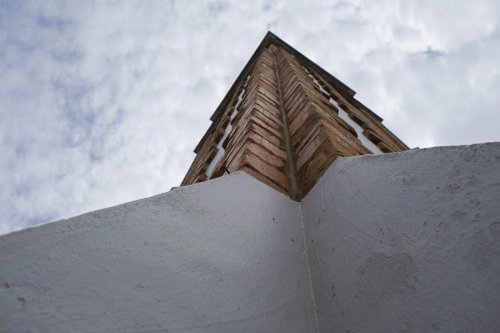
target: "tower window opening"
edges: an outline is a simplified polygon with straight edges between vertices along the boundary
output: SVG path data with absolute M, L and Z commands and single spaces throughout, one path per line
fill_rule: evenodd
M 339 104 L 332 96 L 332 95 L 325 90 L 322 85 L 316 77 L 308 71 L 306 67 L 302 66 L 302 67 L 306 73 L 311 79 L 315 85 L 323 95 L 329 99 L 330 104 L 334 106 L 338 111 L 339 117 L 343 120 L 355 130 L 356 135 L 363 145 L 368 149 L 374 154 L 383 154 L 383 151 L 373 142 L 367 137 L 363 134 L 364 130 L 356 121 L 354 121 L 346 111 L 347 107 L 343 104 Z

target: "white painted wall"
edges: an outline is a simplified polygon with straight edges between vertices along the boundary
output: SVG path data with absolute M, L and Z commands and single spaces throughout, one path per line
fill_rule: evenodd
M 302 214 L 307 227 L 308 251 L 321 332 L 499 332 L 500 321 L 500 143 L 479 145 L 434 148 L 374 156 L 338 158 L 302 203 Z
M 0 237 L 0 332 L 246 332 L 309 332 L 315 325 L 311 296 L 306 266 L 298 204 L 244 173 L 236 173 L 215 180 L 175 189 L 167 193 Z
M 363 332 L 496 332 L 500 326 L 500 205 L 500 143 L 468 146 L 433 148 L 375 156 L 369 155 L 337 159 L 305 199 L 299 204 L 241 172 L 206 182 L 178 188 L 167 193 L 0 237 L 0 332 Z

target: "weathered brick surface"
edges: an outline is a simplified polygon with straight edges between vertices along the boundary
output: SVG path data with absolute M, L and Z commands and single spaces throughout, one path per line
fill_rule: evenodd
M 379 118 L 353 97 L 354 92 L 277 38 L 272 36 L 263 41 L 236 83 L 216 113 L 211 126 L 197 148 L 197 155 L 182 183 L 184 185 L 202 181 L 240 170 L 248 173 L 266 184 L 299 200 L 308 192 L 331 163 L 339 156 L 352 156 L 372 153 L 359 140 L 355 129 L 340 117 L 338 108 L 329 101 L 334 100 L 363 130 L 363 134 L 384 152 L 406 151 L 407 146 L 382 125 Z M 215 160 L 220 141 L 223 149 L 220 159 Z M 213 165 L 213 173 L 207 174 L 208 166 Z M 236 105 L 238 112 L 230 118 Z M 230 132 L 226 131 L 229 123 L 233 126 Z M 242 98 L 238 105 L 240 93 Z
M 223 146 L 225 150 L 221 159 L 217 163 L 212 174 L 206 177 L 216 177 L 222 175 L 226 172 L 233 172 L 239 170 L 246 170 L 254 175 L 259 174 L 258 179 L 283 192 L 287 192 L 289 184 L 286 169 L 287 158 L 284 147 L 283 132 L 283 126 L 279 106 L 281 102 L 277 90 L 277 82 L 272 53 L 268 49 L 264 49 L 256 61 L 250 74 L 244 97 L 232 122 L 233 127 Z M 191 179 L 206 171 L 201 165 L 207 165 L 212 157 L 206 158 L 200 157 L 193 165 L 188 173 L 186 184 Z M 218 141 L 213 139 L 217 130 L 214 130 L 214 135 L 208 140 L 196 157 L 206 153 L 205 146 L 216 146 Z M 229 117 L 231 112 L 226 112 L 223 117 Z M 188 175 L 192 170 L 192 175 Z
M 280 48 L 277 53 L 279 71 L 282 82 L 283 100 L 290 126 L 289 131 L 293 153 L 293 157 L 296 167 L 296 175 L 298 184 L 301 190 L 301 194 L 305 195 L 321 175 L 329 164 L 338 156 L 349 156 L 370 153 L 361 143 L 356 136 L 355 130 L 339 117 L 325 95 L 317 88 L 312 80 L 307 74 L 298 60 L 289 53 Z
M 376 137 L 382 142 L 382 146 L 388 149 L 386 152 L 397 152 L 406 150 L 409 148 L 380 122 L 376 118 L 372 116 L 368 109 L 355 100 L 352 96 L 346 96 L 341 94 L 334 89 L 332 85 L 327 82 L 320 74 L 316 73 L 311 69 L 307 70 L 319 81 L 321 85 L 337 102 L 349 115 L 356 122 L 365 129 L 364 133 L 368 138 L 367 132 Z

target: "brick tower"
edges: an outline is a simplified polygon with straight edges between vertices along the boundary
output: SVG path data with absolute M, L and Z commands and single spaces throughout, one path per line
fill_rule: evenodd
M 269 31 L 212 116 L 212 124 L 195 149 L 196 156 L 181 185 L 187 185 L 215 178 L 240 170 L 299 201 L 307 194 L 328 167 L 337 157 L 370 154 L 380 154 L 408 150 L 407 146 L 382 124 L 382 119 L 354 98 L 355 92 Z

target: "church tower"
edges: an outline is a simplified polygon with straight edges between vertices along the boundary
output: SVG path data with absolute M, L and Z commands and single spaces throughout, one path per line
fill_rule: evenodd
M 353 97 L 355 92 L 269 31 L 212 116 L 212 124 L 195 149 L 196 156 L 181 185 L 187 185 L 215 178 L 237 171 L 244 171 L 259 180 L 299 201 L 306 195 L 330 165 L 337 157 L 407 151 L 407 146 L 382 124 L 382 119 Z

